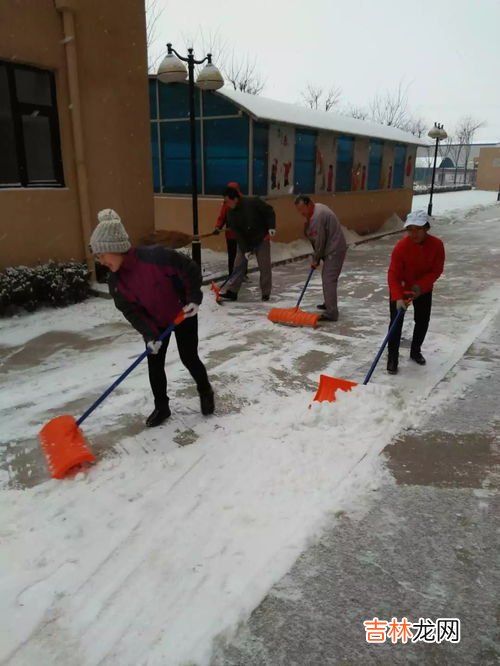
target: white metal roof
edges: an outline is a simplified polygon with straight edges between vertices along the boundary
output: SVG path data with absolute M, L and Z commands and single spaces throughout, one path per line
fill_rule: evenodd
M 488 141 L 486 140 L 474 140 L 467 144 L 462 144 L 458 142 L 449 142 L 441 141 L 439 145 L 444 145 L 452 147 L 464 145 L 468 145 L 479 148 L 484 147 L 491 147 L 500 146 L 500 142 L 497 140 Z M 429 148 L 433 148 L 435 145 L 435 140 L 431 140 L 427 137 L 422 137 L 423 141 L 425 138 L 425 143 L 419 145 L 424 145 Z
M 424 141 L 405 131 L 392 127 L 357 119 L 331 112 L 319 111 L 314 110 L 294 104 L 279 101 L 264 97 L 224 88 L 216 92 L 242 108 L 256 120 L 263 121 L 292 124 L 292 125 L 353 135 L 387 140 L 405 144 L 426 145 Z
M 416 157 L 415 162 L 415 168 L 432 168 L 434 163 L 434 156 L 420 156 Z M 436 168 L 440 168 L 444 158 L 438 155 L 436 159 Z

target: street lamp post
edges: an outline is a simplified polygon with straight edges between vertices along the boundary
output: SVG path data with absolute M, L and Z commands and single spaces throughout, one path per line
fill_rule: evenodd
M 199 237 L 198 214 L 198 197 L 196 139 L 195 106 L 195 91 L 194 66 L 208 62 L 197 77 L 196 84 L 201 90 L 216 90 L 222 87 L 224 83 L 221 73 L 212 62 L 212 54 L 208 54 L 202 59 L 196 61 L 192 48 L 188 49 L 187 57 L 181 56 L 168 42 L 167 47 L 167 54 L 159 66 L 157 77 L 162 83 L 186 82 L 186 75 L 188 79 L 191 157 L 192 212 L 192 227 L 193 231 L 192 252 L 192 258 L 201 268 L 201 247 Z M 187 63 L 188 67 L 187 72 L 183 63 Z
M 443 125 L 435 122 L 433 128 L 428 132 L 428 136 L 433 139 L 435 139 L 435 149 L 433 166 L 431 186 L 430 198 L 427 211 L 429 216 L 433 215 L 432 214 L 432 202 L 434 187 L 435 176 L 437 157 L 439 141 L 447 138 L 447 134 L 445 130 Z

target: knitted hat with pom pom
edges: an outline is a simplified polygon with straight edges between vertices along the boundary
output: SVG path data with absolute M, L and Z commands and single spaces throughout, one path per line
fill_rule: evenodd
M 99 222 L 92 234 L 90 240 L 90 245 L 91 249 L 94 254 L 114 253 L 126 253 L 131 247 L 129 237 L 124 227 L 118 214 L 112 209 L 102 209 L 97 216 Z

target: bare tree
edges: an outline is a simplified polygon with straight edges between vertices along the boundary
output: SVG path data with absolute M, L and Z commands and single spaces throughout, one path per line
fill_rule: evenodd
M 463 145 L 458 140 L 455 134 L 449 133 L 446 139 L 440 145 L 440 155 L 443 159 L 449 157 L 452 161 L 454 165 L 454 172 L 453 183 L 457 184 L 458 172 L 460 165 L 461 158 L 463 151 Z
M 443 184 L 444 180 L 444 168 L 443 164 L 445 159 L 449 158 L 456 166 L 458 157 L 456 154 L 456 145 L 455 138 L 452 133 L 448 133 L 447 138 L 439 142 L 438 154 L 441 159 L 440 164 L 440 183 Z M 435 142 L 434 141 L 428 145 L 432 156 L 434 154 Z
M 485 125 L 485 121 L 480 121 L 469 116 L 468 116 L 461 119 L 457 125 L 456 132 L 457 142 L 463 150 L 464 160 L 464 184 L 466 183 L 467 179 L 468 164 L 474 136 L 477 130 Z
M 377 94 L 369 105 L 368 109 L 353 105 L 349 105 L 344 112 L 348 116 L 363 120 L 370 120 L 377 123 L 398 128 L 411 133 L 419 138 L 424 135 L 427 125 L 426 121 L 420 117 L 413 116 L 410 112 L 408 106 L 408 86 L 404 86 L 402 81 L 400 82 L 396 91 L 392 93 L 388 91 Z
M 195 57 L 200 59 L 209 53 L 213 56 L 213 62 L 220 68 L 222 68 L 222 64 L 227 58 L 229 50 L 228 44 L 221 35 L 219 27 L 214 31 L 211 30 L 207 32 L 200 25 L 195 33 L 185 33 L 182 35 L 185 49 L 194 48 Z
M 208 53 L 212 54 L 214 63 L 220 70 L 226 82 L 235 90 L 257 95 L 261 93 L 265 85 L 265 81 L 258 70 L 255 58 L 252 60 L 248 54 L 238 53 L 222 38 L 219 29 L 214 32 L 205 33 L 200 27 L 195 36 L 184 36 L 184 40 L 187 47 L 191 47 L 196 44 L 195 54 L 202 57 Z
M 406 129 L 410 120 L 410 115 L 408 109 L 408 102 L 407 87 L 404 89 L 401 81 L 395 93 L 386 92 L 381 94 L 377 94 L 370 105 L 370 117 L 374 122 L 403 129 Z
M 363 120 L 367 120 L 369 117 L 369 111 L 363 107 L 353 105 L 349 105 L 343 112 L 345 116 L 346 115 L 353 118 Z
M 342 93 L 340 88 L 332 86 L 326 92 L 321 86 L 315 86 L 308 82 L 306 90 L 307 91 L 300 93 L 306 105 L 311 109 L 328 111 L 330 110 L 339 103 Z
M 164 9 L 161 5 L 161 0 L 145 0 L 146 26 L 146 39 L 148 58 L 148 73 L 155 73 L 160 60 L 162 58 L 162 54 L 155 53 L 157 47 L 159 22 L 163 14 Z
M 408 120 L 405 126 L 401 128 L 419 138 L 424 136 L 429 123 L 420 117 L 409 116 Z
M 229 82 L 234 89 L 251 94 L 256 95 L 260 94 L 264 88 L 265 82 L 261 77 L 258 71 L 255 59 L 251 60 L 249 56 L 245 55 L 241 57 L 237 57 L 233 51 L 231 56 L 222 67 L 225 80 Z

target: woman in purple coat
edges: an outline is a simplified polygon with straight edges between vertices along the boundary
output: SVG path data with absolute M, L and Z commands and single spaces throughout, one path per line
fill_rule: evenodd
M 198 326 L 197 313 L 203 297 L 201 289 L 201 273 L 197 264 L 187 257 L 175 251 L 158 246 L 132 248 L 126 231 L 117 213 L 111 209 L 104 209 L 97 214 L 99 222 L 90 239 L 91 249 L 97 260 L 111 271 L 107 282 L 116 306 L 144 339 L 149 352 L 147 357 L 150 383 L 154 398 L 154 409 L 145 422 L 148 427 L 156 427 L 165 421 L 171 414 L 167 392 L 167 379 L 164 366 L 170 335 L 162 342 L 156 339 L 173 322 L 180 311 L 184 311 L 184 320 L 174 330 L 181 360 L 195 381 L 199 392 L 202 414 L 207 415 L 214 413 L 214 394 L 204 366 L 198 355 Z

